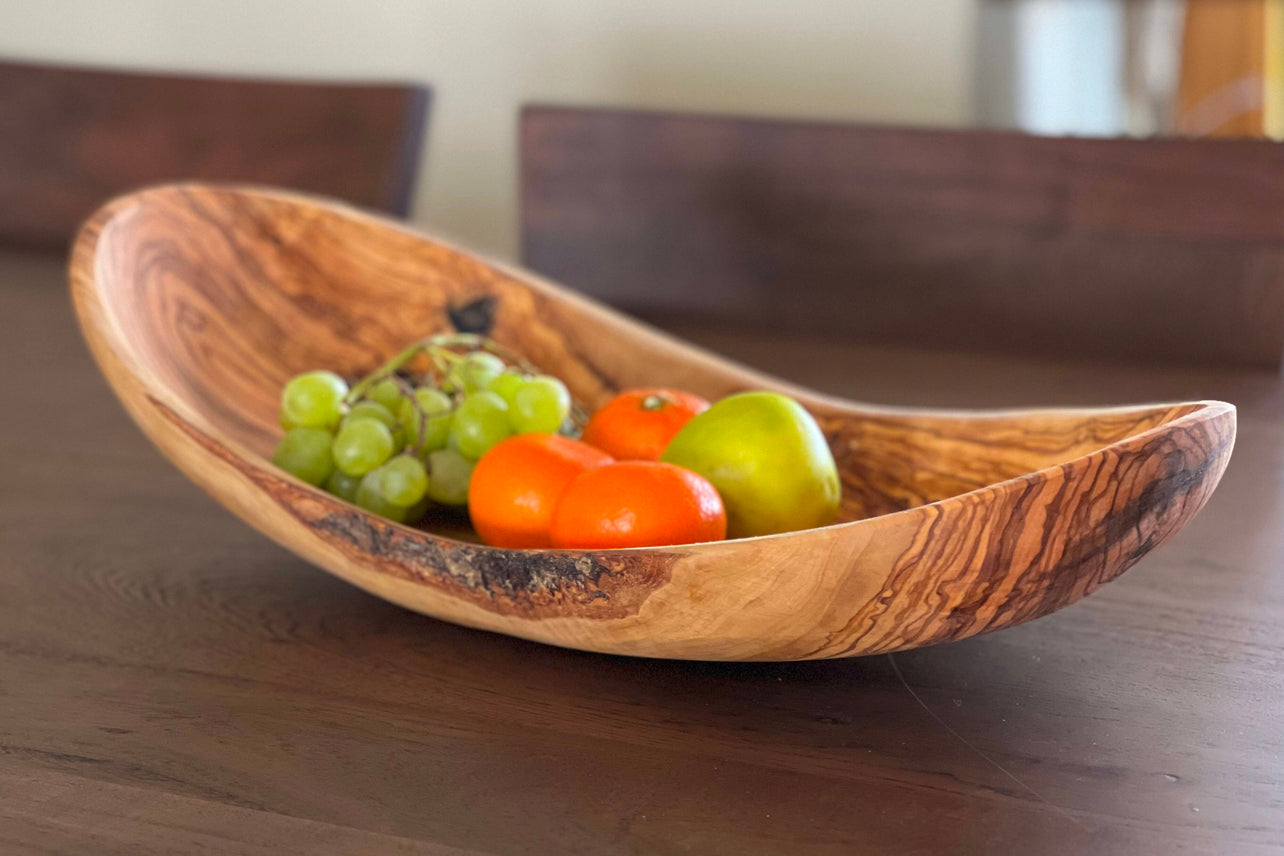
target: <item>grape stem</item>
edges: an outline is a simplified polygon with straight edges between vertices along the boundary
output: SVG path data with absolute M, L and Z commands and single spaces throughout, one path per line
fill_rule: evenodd
M 399 353 L 352 385 L 344 399 L 345 403 L 350 405 L 360 400 L 371 387 L 386 378 L 392 376 L 400 369 L 410 362 L 424 350 L 423 342 L 416 342 Z
M 421 450 L 426 431 L 427 416 L 414 393 L 414 387 L 404 378 L 394 373 L 390 376 L 416 412 L 418 426 L 417 441 L 411 449 L 412 454 L 418 457 Z M 435 411 L 433 415 L 439 415 L 450 411 Z
M 430 414 L 424 412 L 413 392 L 413 385 L 397 373 L 423 354 L 432 361 L 439 389 L 452 365 L 466 358 L 458 350 L 483 351 L 491 353 L 529 375 L 541 374 L 540 369 L 531 362 L 489 338 L 474 333 L 455 333 L 428 336 L 413 343 L 353 384 L 344 399 L 344 404 L 350 406 L 363 398 L 374 385 L 386 379 L 393 379 L 412 404 L 417 414 L 419 426 L 418 439 L 412 451 L 418 456 L 427 433 L 427 420 L 432 417 L 443 415 L 452 411 L 435 411 Z M 572 421 L 581 428 L 587 421 L 587 414 L 578 403 L 572 402 Z

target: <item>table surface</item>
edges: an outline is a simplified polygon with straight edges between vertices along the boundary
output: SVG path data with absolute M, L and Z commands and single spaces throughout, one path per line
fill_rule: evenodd
M 1172 542 L 1087 600 L 1039 621 L 987 637 L 885 657 L 791 664 L 722 664 L 636 660 L 563 650 L 436 622 L 385 603 L 317 570 L 241 524 L 168 465 L 127 419 L 92 364 L 75 328 L 59 259 L 0 254 L 0 387 L 9 403 L 0 426 L 6 488 L 0 495 L 0 853 L 503 854 L 1284 853 L 1284 384 L 1267 374 L 1030 361 L 846 346 L 695 329 L 683 332 L 717 350 L 826 391 L 875 402 L 955 407 L 1118 403 L 1158 399 L 1223 398 L 1239 406 L 1239 441 L 1225 479 L 1205 510 Z

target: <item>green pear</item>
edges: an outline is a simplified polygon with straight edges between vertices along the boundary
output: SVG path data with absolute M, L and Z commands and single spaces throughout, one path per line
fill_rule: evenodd
M 708 479 L 720 493 L 727 512 L 728 537 L 746 537 L 778 533 L 826 525 L 835 521 L 842 491 L 835 461 L 823 434 L 813 417 L 793 399 L 778 393 L 757 391 L 731 395 L 690 420 L 671 440 L 660 460 L 691 469 Z

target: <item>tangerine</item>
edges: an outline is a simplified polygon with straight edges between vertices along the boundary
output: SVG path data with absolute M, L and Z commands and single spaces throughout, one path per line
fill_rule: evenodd
M 593 446 L 564 436 L 548 434 L 524 434 L 504 439 L 484 454 L 473 471 L 468 492 L 468 507 L 473 526 L 487 545 L 508 548 L 538 548 L 551 546 L 550 527 L 557 502 L 571 481 L 583 472 L 613 462 L 611 456 Z
M 619 460 L 658 460 L 671 439 L 690 419 L 709 408 L 709 402 L 694 394 L 672 389 L 649 388 L 629 390 L 618 395 L 593 414 L 583 433 L 583 440 L 607 452 Z
M 693 471 L 671 464 L 646 461 L 630 461 L 609 464 L 585 471 L 574 478 L 561 496 L 552 520 L 551 539 L 553 546 L 563 548 L 596 549 L 659 546 L 721 540 L 726 536 L 726 514 L 721 498 L 711 482 Z

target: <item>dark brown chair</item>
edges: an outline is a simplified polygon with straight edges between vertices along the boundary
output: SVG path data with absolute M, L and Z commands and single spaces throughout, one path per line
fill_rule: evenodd
M 107 198 L 140 185 L 187 178 L 272 184 L 341 198 L 360 206 L 404 217 L 408 211 L 431 96 L 424 86 L 286 82 L 144 74 L 0 63 L 0 244 L 65 246 L 79 223 Z
M 1278 368 L 1284 351 L 1284 146 L 1270 142 L 1045 138 L 1012 133 L 931 130 L 534 107 L 524 110 L 521 129 L 523 254 L 526 265 L 593 295 L 656 320 L 675 315 L 810 331 L 857 340 L 1052 355 L 1232 364 Z

